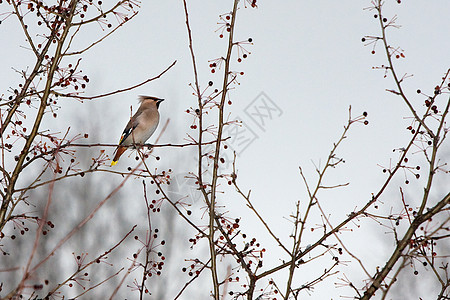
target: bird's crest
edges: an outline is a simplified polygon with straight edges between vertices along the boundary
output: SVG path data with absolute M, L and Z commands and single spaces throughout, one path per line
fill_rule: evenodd
M 140 95 L 139 98 L 139 102 L 141 103 L 145 100 L 152 100 L 156 101 L 161 100 L 161 101 L 165 99 L 156 98 L 158 97 L 148 96 Z

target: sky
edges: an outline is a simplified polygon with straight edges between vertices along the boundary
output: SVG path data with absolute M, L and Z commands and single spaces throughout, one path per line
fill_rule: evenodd
M 362 42 L 361 37 L 379 34 L 378 21 L 368 9 L 371 1 L 258 1 L 258 9 L 239 9 L 237 19 L 236 40 L 253 40 L 244 48 L 251 53 L 240 63 L 234 60 L 231 69 L 245 72 L 238 80 L 240 84 L 230 92 L 230 117 L 242 120 L 247 139 L 245 143 L 232 139 L 231 147 L 237 151 L 237 168 L 241 189 L 251 191 L 254 204 L 284 241 L 288 241 L 292 226 L 286 217 L 294 211 L 296 201 L 306 201 L 307 194 L 299 172 L 300 166 L 311 184 L 316 180 L 315 166 L 321 166 L 347 123 L 350 105 L 353 117 L 368 112 L 369 125 L 354 124 L 337 154 L 345 160 L 344 165 L 330 171 L 324 182 L 331 185 L 349 182 L 349 186 L 338 190 L 326 191 L 319 195 L 335 225 L 351 211 L 364 205 L 387 176 L 381 171 L 400 155 L 393 150 L 404 146 L 410 137 L 405 128 L 411 124 L 410 114 L 398 96 L 385 90 L 394 88 L 392 78 L 373 68 L 387 63 L 380 44 L 375 48 Z M 94 95 L 130 86 L 157 75 L 176 60 L 176 65 L 159 79 L 132 91 L 84 103 L 69 99 L 60 100 L 59 119 L 46 121 L 49 127 L 61 131 L 78 121 L 80 130 L 90 131 L 89 125 L 95 124 L 95 132 L 89 132 L 101 143 L 116 143 L 130 115 L 130 107 L 137 110 L 137 95 L 151 95 L 167 99 L 161 105 L 161 124 L 170 121 L 160 143 L 184 143 L 187 133 L 193 134 L 189 128 L 193 118 L 184 111 L 197 104 L 190 85 L 193 79 L 182 1 L 143 1 L 138 15 L 109 38 L 83 56 L 82 69 L 91 78 L 85 95 Z M 406 58 L 394 60 L 399 74 L 413 74 L 405 81 L 406 93 L 417 103 L 423 102 L 424 97 L 415 93 L 418 88 L 430 93 L 449 67 L 449 20 L 450 3 L 446 1 L 386 1 L 385 16 L 389 19 L 396 16 L 401 28 L 388 30 L 389 41 L 403 50 Z M 210 81 L 220 87 L 221 73 L 212 74 L 209 69 L 209 61 L 225 55 L 226 39 L 219 39 L 219 15 L 230 11 L 233 1 L 188 1 L 190 21 L 202 88 Z M 24 69 L 31 56 L 30 51 L 18 46 L 25 44 L 16 23 L 9 19 L 0 24 L 0 39 L 2 43 L 0 66 L 0 92 L 18 83 L 18 75 L 10 68 Z M 350 250 L 365 256 L 371 274 L 393 247 L 392 241 L 376 224 L 364 221 L 364 230 L 355 230 L 348 240 Z M 154 167 L 173 169 L 175 176 L 183 176 L 195 163 L 195 152 L 190 148 L 176 149 L 161 148 L 154 152 L 162 158 Z M 242 200 L 228 188 L 232 192 L 219 200 L 229 204 L 231 215 L 243 217 L 243 228 L 251 232 L 262 226 L 246 208 Z M 332 278 L 311 293 L 310 299 L 337 299 L 341 296 L 352 296 L 351 291 L 335 288 Z M 413 197 L 421 194 L 421 185 L 402 186 L 404 179 L 401 174 L 382 200 L 388 202 L 398 200 L 398 187 L 403 186 L 407 195 Z M 95 24 L 73 46 L 87 45 L 103 30 Z M 343 269 L 361 287 L 362 270 L 354 263 Z M 117 167 L 125 169 L 135 158 L 124 155 Z M 267 259 L 274 265 L 281 256 L 276 247 Z M 194 215 L 200 217 L 202 204 L 193 198 Z M 273 242 L 264 234 L 257 238 L 274 249 Z M 130 202 L 142 200 L 141 193 L 128 196 Z M 442 186 L 450 180 L 446 174 L 435 186 Z M 112 188 L 121 178 L 113 178 L 105 184 Z M 265 113 L 263 119 L 253 114 L 256 108 Z M 133 181 L 128 188 L 132 190 L 141 183 Z M 436 198 L 448 192 L 435 190 Z M 299 275 L 299 282 L 308 281 L 307 276 Z M 317 271 L 313 265 L 306 273 Z M 139 203 L 130 203 L 130 207 L 139 207 Z M 448 142 L 444 152 L 450 153 Z

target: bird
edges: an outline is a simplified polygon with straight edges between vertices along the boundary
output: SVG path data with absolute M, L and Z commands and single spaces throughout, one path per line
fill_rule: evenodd
M 120 139 L 119 144 L 115 151 L 115 155 L 111 163 L 111 166 L 116 165 L 120 157 L 130 145 L 143 144 L 150 138 L 155 131 L 159 123 L 160 115 L 158 110 L 160 103 L 165 100 L 151 96 L 139 96 L 140 107 L 127 124 Z

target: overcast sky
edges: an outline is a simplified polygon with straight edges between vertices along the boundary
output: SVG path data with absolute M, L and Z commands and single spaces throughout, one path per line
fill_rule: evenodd
M 411 124 L 408 111 L 399 97 L 384 91 L 394 87 L 391 77 L 383 78 L 384 71 L 371 69 L 387 62 L 380 44 L 373 56 L 371 48 L 360 41 L 364 35 L 379 35 L 378 21 L 373 16 L 374 12 L 363 9 L 370 6 L 370 1 L 288 1 L 258 1 L 258 9 L 240 9 L 237 16 L 236 40 L 253 39 L 253 45 L 244 45 L 251 54 L 241 63 L 233 62 L 232 69 L 246 72 L 239 80 L 241 84 L 230 93 L 231 115 L 243 121 L 251 139 L 244 147 L 237 141 L 231 146 L 239 152 L 237 164 L 240 185 L 244 190 L 251 189 L 254 204 L 284 241 L 288 241 L 291 225 L 285 218 L 293 211 L 296 200 L 305 201 L 307 196 L 298 171 L 301 166 L 311 183 L 315 178 L 314 164 L 321 165 L 346 124 L 350 104 L 354 117 L 368 111 L 369 125 L 356 124 L 338 153 L 346 162 L 342 167 L 331 171 L 325 182 L 331 184 L 351 182 L 345 189 L 324 192 L 320 196 L 335 225 L 356 207 L 360 207 L 367 202 L 386 177 L 380 166 L 388 167 L 391 158 L 395 161 L 399 154 L 392 149 L 403 147 L 410 136 L 405 128 Z M 191 117 L 183 111 L 197 103 L 189 84 L 193 77 L 187 39 L 182 1 L 143 1 L 139 14 L 123 28 L 83 57 L 82 70 L 91 78 L 86 94 L 93 95 L 129 86 L 158 74 L 176 59 L 178 63 L 160 79 L 133 91 L 82 104 L 70 99 L 62 100 L 59 121 L 50 120 L 50 126 L 62 132 L 76 120 L 83 120 L 84 107 L 96 112 L 92 122 L 102 125 L 95 134 L 101 143 L 116 143 L 129 117 L 130 106 L 137 110 L 137 95 L 151 95 L 167 99 L 161 106 L 161 124 L 170 118 L 169 127 L 160 142 L 181 143 L 189 131 Z M 406 73 L 415 75 L 405 82 L 406 92 L 417 104 L 425 100 L 414 92 L 419 88 L 430 93 L 449 66 L 450 2 L 445 0 L 427 1 L 394 1 L 386 1 L 385 16 L 390 19 L 396 14 L 401 28 L 388 30 L 390 42 L 404 50 L 405 59 L 395 60 L 400 75 Z M 219 37 L 218 15 L 231 11 L 232 1 L 188 1 L 195 49 L 199 66 L 201 84 L 204 88 L 211 79 L 219 87 L 221 72 L 210 74 L 208 61 L 225 55 L 226 40 Z M 10 18 L 0 25 L 1 54 L 0 69 L 0 87 L 3 93 L 8 87 L 17 85 L 18 76 L 11 68 L 24 69 L 32 56 L 30 52 L 17 46 L 25 43 L 15 21 Z M 371 273 L 383 262 L 384 249 L 390 246 L 383 231 L 371 234 L 356 231 L 348 246 L 359 255 L 367 255 L 367 266 Z M 195 153 L 188 149 L 159 149 L 155 152 L 162 157 L 159 166 L 173 169 L 176 174 L 184 174 L 194 163 Z M 250 232 L 260 226 L 252 215 L 246 211 L 238 195 L 221 199 L 230 204 L 232 216 L 243 216 L 243 227 Z M 329 280 L 313 293 L 311 299 L 337 299 L 343 295 L 352 295 L 350 290 L 336 289 Z M 273 113 L 263 120 L 251 115 L 256 103 L 266 103 Z M 358 266 L 353 265 L 343 270 L 361 287 L 362 274 Z M 397 182 L 383 200 L 388 201 L 395 196 L 404 178 L 400 176 Z M 88 44 L 99 31 L 95 26 L 78 45 Z M 117 168 L 125 168 L 135 158 L 124 155 Z M 404 191 L 409 195 L 417 195 L 422 189 L 411 185 Z M 279 254 L 276 249 L 269 257 L 275 264 Z M 273 243 L 262 234 L 259 239 L 271 247 Z M 299 276 L 299 282 L 313 279 Z M 134 198 L 140 202 L 143 196 L 139 194 Z M 197 203 L 193 209 L 200 209 L 202 203 Z M 449 154 L 449 142 L 445 146 Z M 113 178 L 118 183 L 122 178 Z

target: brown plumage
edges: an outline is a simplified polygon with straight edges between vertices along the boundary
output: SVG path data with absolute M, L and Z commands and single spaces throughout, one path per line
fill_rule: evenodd
M 115 155 L 111 164 L 113 166 L 117 163 L 121 155 L 125 152 L 128 147 L 125 146 L 144 144 L 151 136 L 157 128 L 160 118 L 158 109 L 160 104 L 164 99 L 148 96 L 139 96 L 139 100 L 141 104 L 138 110 L 129 121 L 123 132 L 118 146 L 115 151 Z

